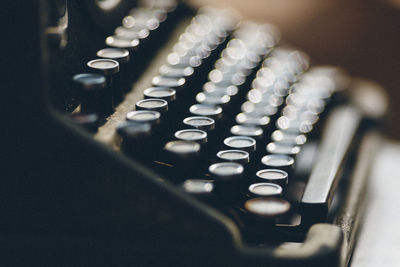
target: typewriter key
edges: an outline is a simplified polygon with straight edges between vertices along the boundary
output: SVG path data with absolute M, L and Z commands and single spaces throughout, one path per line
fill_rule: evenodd
M 244 171 L 244 169 L 242 165 L 238 163 L 232 162 L 223 162 L 221 163 L 216 163 L 209 166 L 209 171 L 212 176 L 216 178 L 217 181 L 235 181 L 241 178 L 242 175 Z
M 224 144 L 228 147 L 232 149 L 244 150 L 250 153 L 255 151 L 256 149 L 256 142 L 253 138 L 245 136 L 232 136 L 224 139 Z
M 105 48 L 103 49 L 102 49 L 97 52 L 97 56 L 102 58 L 111 59 L 118 61 L 120 63 L 124 63 L 128 62 L 130 58 L 129 55 L 129 51 L 125 49 L 117 48 Z
M 293 157 L 297 155 L 300 151 L 301 150 L 299 146 L 284 142 L 271 142 L 267 145 L 266 149 L 268 153 L 275 154 L 284 154 L 289 155 Z
M 155 98 L 162 99 L 166 100 L 169 104 L 174 101 L 176 100 L 176 92 L 174 89 L 166 87 L 151 87 L 144 90 L 144 94 L 145 98 Z
M 248 189 L 250 193 L 251 196 L 256 197 L 269 197 L 278 196 L 282 194 L 282 188 L 280 185 L 271 183 L 257 183 L 250 185 Z
M 138 39 L 128 39 L 120 36 L 114 35 L 115 36 L 110 36 L 106 38 L 105 42 L 107 46 L 117 48 L 123 48 L 128 50 L 131 52 L 136 51 L 140 43 Z
M 262 180 L 265 182 L 271 183 L 278 184 L 283 187 L 284 186 L 288 183 L 288 175 L 285 171 L 277 169 L 265 169 L 257 171 L 256 176 L 257 176 L 257 180 Z
M 217 157 L 222 160 L 239 163 L 240 164 L 244 165 L 248 163 L 249 163 L 249 153 L 243 150 L 222 150 L 224 151 L 220 151 L 217 153 Z
M 107 112 L 107 113 L 111 113 L 114 106 L 113 97 L 119 90 L 120 83 L 118 73 L 119 75 L 119 64 L 117 61 L 109 59 L 96 59 L 88 62 L 87 65 L 90 70 L 103 74 L 106 78 L 107 82 L 107 87 L 104 95 L 102 99 L 102 104 Z
M 134 17 L 130 15 L 123 18 L 122 25 L 127 28 L 145 28 L 151 31 L 153 31 L 159 28 L 160 24 L 160 20 L 158 18 L 154 17 L 153 17 L 149 14 L 144 14 L 136 13 Z
M 261 197 L 257 198 L 251 199 L 245 202 L 245 208 L 250 214 L 254 216 L 258 219 L 271 220 L 284 215 L 288 213 L 290 209 L 290 203 L 283 199 L 272 197 Z
M 216 105 L 199 104 L 195 104 L 191 106 L 189 110 L 191 114 L 199 116 L 205 116 L 213 118 L 215 120 L 221 119 L 222 117 L 222 111 L 223 111 L 221 107 Z
M 133 155 L 137 155 L 138 152 L 141 156 L 138 160 L 146 160 L 150 158 L 151 154 L 151 150 L 148 148 L 152 133 L 152 128 L 150 124 L 146 123 L 139 123 L 127 121 L 120 124 L 117 128 L 117 133 L 122 139 L 122 150 L 129 154 Z
M 187 130 L 182 130 L 175 132 L 174 136 L 178 139 L 181 140 L 190 141 L 194 141 L 200 144 L 204 144 L 207 143 L 207 133 L 204 131 L 196 129 L 185 129 Z
M 175 167 L 168 171 L 172 179 L 179 181 L 184 177 L 193 176 L 197 171 L 200 167 L 198 157 L 200 153 L 201 147 L 199 143 L 193 141 L 175 140 L 176 141 L 171 141 L 165 144 L 164 148 L 165 154 L 165 159 L 166 163 L 173 165 Z
M 260 127 L 265 128 L 269 125 L 270 119 L 268 116 L 260 115 L 262 114 L 246 113 L 239 113 L 236 117 L 236 121 L 238 124 L 247 125 L 254 125 Z
M 155 76 L 152 81 L 152 85 L 158 87 L 167 87 L 175 89 L 177 92 L 181 91 L 184 87 L 186 80 L 185 82 L 185 78 L 178 78 L 159 76 Z
M 146 136 L 150 136 L 151 132 L 151 125 L 147 123 L 140 123 L 127 121 L 120 124 L 117 128 L 117 133 L 125 140 L 130 139 L 134 139 L 138 137 Z
M 81 113 L 95 113 L 102 114 L 106 113 L 104 109 L 109 107 L 103 105 L 106 97 L 106 80 L 105 76 L 98 74 L 86 73 L 74 75 L 72 81 L 75 88 L 79 91 L 81 98 Z
M 292 120 L 284 116 L 280 116 L 282 117 L 279 117 L 276 123 L 276 125 L 278 129 L 293 133 L 304 134 L 309 133 L 313 129 L 313 125 L 310 122 L 297 120 L 298 119 Z
M 196 95 L 196 101 L 201 104 L 218 105 L 219 105 L 222 107 L 226 106 L 230 101 L 230 97 L 227 95 L 221 95 L 221 96 L 209 94 L 204 92 L 201 92 Z
M 153 98 L 148 98 L 150 99 L 144 99 L 137 102 L 136 103 L 135 105 L 137 110 L 151 110 L 156 111 L 162 114 L 168 111 L 168 103 L 166 100 Z
M 271 117 L 277 114 L 278 108 L 274 106 L 268 105 L 258 105 L 253 103 L 249 101 L 245 101 L 241 106 L 241 109 L 243 113 L 261 114 L 267 116 Z
M 200 146 L 201 145 L 196 142 L 190 141 L 177 140 L 175 141 L 171 141 L 167 143 L 164 147 L 165 150 L 171 153 L 180 157 L 187 157 L 192 155 L 196 155 L 200 150 Z
M 195 70 L 191 67 L 190 66 L 186 67 L 178 67 L 167 64 L 160 67 L 159 72 L 163 77 L 172 78 L 183 78 L 187 79 L 193 75 L 194 71 Z
M 195 116 L 191 116 L 193 117 L 188 117 L 183 120 L 183 122 L 184 124 L 200 130 L 206 131 L 206 132 L 214 130 L 215 126 L 215 121 L 211 118 L 207 117 Z
M 113 99 L 114 103 L 119 103 L 122 101 L 124 93 L 130 91 L 131 85 L 129 79 L 129 71 L 128 64 L 130 59 L 129 55 L 129 51 L 125 49 L 115 48 L 106 48 L 98 51 L 97 54 L 98 57 L 108 59 L 112 59 L 118 61 L 120 68 L 120 79 L 121 77 L 120 85 L 115 87 L 116 89 L 114 93 Z
M 149 30 L 144 28 L 127 28 L 122 26 L 118 26 L 114 31 L 115 35 L 125 39 L 137 39 L 141 40 L 147 38 L 149 35 Z
M 200 66 L 202 63 L 202 61 L 200 57 L 198 56 L 181 56 L 177 53 L 173 52 L 174 53 L 170 53 L 167 57 L 167 60 L 170 65 L 183 68 L 188 67 L 196 68 Z
M 307 139 L 306 135 L 293 133 L 287 131 L 277 130 L 273 132 L 271 136 L 272 140 L 278 142 L 282 142 L 289 143 L 297 145 L 302 145 L 306 143 Z
M 160 113 L 156 111 L 150 110 L 140 110 L 136 111 L 131 111 L 126 114 L 126 120 L 129 121 L 140 123 L 148 123 L 153 126 L 155 126 L 159 124 L 160 122 Z
M 184 182 L 182 186 L 184 190 L 188 193 L 198 196 L 207 196 L 211 195 L 214 189 L 214 185 L 212 180 L 207 180 L 189 179 Z
M 211 95 L 218 95 L 222 96 L 223 95 L 227 95 L 231 97 L 237 95 L 239 90 L 237 86 L 232 85 L 225 87 L 220 87 L 211 82 L 207 82 L 207 83 L 203 85 L 203 91 Z
M 295 163 L 293 157 L 281 154 L 271 154 L 264 156 L 261 160 L 262 164 L 263 164 L 269 168 L 278 168 L 283 170 L 289 174 L 291 174 L 292 171 Z
M 73 113 L 68 116 L 74 123 L 75 123 L 81 126 L 87 130 L 91 132 L 96 132 L 98 127 L 99 120 L 99 116 L 98 115 L 93 113 L 89 114 L 77 113 Z
M 257 126 L 247 125 L 236 125 L 230 128 L 230 130 L 231 134 L 241 136 L 248 136 L 253 138 L 259 140 L 262 138 L 263 134 L 263 129 Z

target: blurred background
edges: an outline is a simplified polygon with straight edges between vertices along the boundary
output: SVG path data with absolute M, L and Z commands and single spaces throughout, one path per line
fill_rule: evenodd
M 400 139 L 400 97 L 400 0 L 288 0 L 187 0 L 189 4 L 195 7 L 206 5 L 229 7 L 239 10 L 244 17 L 254 20 L 270 22 L 278 26 L 282 32 L 284 40 L 302 49 L 309 54 L 314 64 L 332 64 L 344 67 L 351 75 L 365 77 L 377 81 L 386 89 L 390 99 L 390 107 L 385 123 L 387 135 L 392 138 Z

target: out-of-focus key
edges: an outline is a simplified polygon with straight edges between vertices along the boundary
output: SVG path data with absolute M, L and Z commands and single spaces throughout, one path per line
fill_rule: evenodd
M 249 157 L 249 153 L 243 150 L 222 150 L 217 153 L 217 157 L 222 160 L 226 161 L 235 162 L 240 164 L 245 165 L 250 161 Z
M 225 138 L 224 141 L 224 145 L 231 149 L 235 149 L 242 150 L 246 151 L 250 153 L 255 151 L 256 149 L 256 143 L 255 139 L 250 137 L 244 136 L 230 136 L 232 137 Z

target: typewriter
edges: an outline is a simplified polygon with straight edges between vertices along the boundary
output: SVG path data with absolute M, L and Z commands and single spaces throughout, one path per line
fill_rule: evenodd
M 24 4 L 25 30 L 19 42 L 27 52 L 15 59 L 25 76 L 17 80 L 23 84 L 20 106 L 10 127 L 11 133 L 18 142 L 11 155 L 14 189 L 4 194 L 12 199 L 10 208 L 4 213 L 3 237 L 9 244 L 5 259 L 17 265 L 84 266 L 349 266 L 362 218 L 370 164 L 380 140 L 379 123 L 385 112 L 386 100 L 378 86 L 367 80 L 352 77 L 340 68 L 315 64 L 304 52 L 286 43 L 275 26 L 243 20 L 235 10 L 206 7 L 196 10 L 177 0 L 115 1 L 111 0 L 30 1 Z M 16 249 L 23 256 L 14 258 Z

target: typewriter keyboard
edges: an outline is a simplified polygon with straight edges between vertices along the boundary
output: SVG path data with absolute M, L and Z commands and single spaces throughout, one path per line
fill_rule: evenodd
M 173 184 L 180 190 L 231 218 L 241 231 L 246 242 L 259 245 L 287 241 L 295 242 L 304 239 L 304 230 L 313 223 L 326 221 L 335 206 L 341 172 L 362 119 L 361 113 L 349 106 L 344 96 L 350 80 L 340 69 L 324 66 L 311 66 L 306 54 L 291 47 L 279 44 L 281 34 L 271 25 L 242 21 L 232 11 L 203 8 L 190 19 L 161 60 L 155 63 L 158 72 L 147 78 L 147 84 L 140 86 L 140 93 L 131 89 L 144 52 L 149 43 L 158 42 L 162 26 L 170 20 L 175 8 L 171 0 L 167 6 L 145 5 L 133 9 L 111 36 L 105 39 L 106 48 L 99 48 L 96 59 L 87 62 L 87 72 L 73 76 L 74 84 L 81 93 L 81 106 L 69 117 L 92 132 L 95 138 L 159 174 L 164 182 Z

